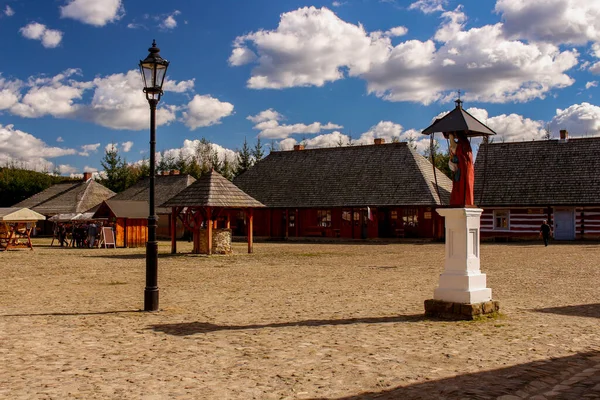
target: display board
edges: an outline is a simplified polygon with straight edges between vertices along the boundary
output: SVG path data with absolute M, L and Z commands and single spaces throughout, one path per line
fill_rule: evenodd
M 102 227 L 102 236 L 105 249 L 109 246 L 111 246 L 114 248 L 116 248 L 115 238 L 113 230 L 111 227 Z

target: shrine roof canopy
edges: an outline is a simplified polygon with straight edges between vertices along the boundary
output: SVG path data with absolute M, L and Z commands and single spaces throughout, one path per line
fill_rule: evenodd
M 489 136 L 497 134 L 494 131 L 482 123 L 461 107 L 462 101 L 457 100 L 455 109 L 454 109 L 444 116 L 435 120 L 429 127 L 422 131 L 422 133 L 427 135 L 436 133 L 437 132 L 447 133 L 452 132 L 466 132 L 467 137 Z
M 8 208 L 0 208 L 0 221 L 7 222 L 32 222 L 40 220 L 44 220 L 47 218 L 45 216 L 27 208 L 15 207 L 10 207 Z

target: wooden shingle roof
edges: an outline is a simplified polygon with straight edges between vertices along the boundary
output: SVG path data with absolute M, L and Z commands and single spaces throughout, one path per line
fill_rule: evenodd
M 173 197 L 192 184 L 196 180 L 190 175 L 185 174 L 183 175 L 159 175 L 155 176 L 155 204 L 160 205 Z M 147 177 L 142 179 L 132 186 L 120 193 L 114 196 L 111 200 L 122 200 L 149 201 L 149 178 Z M 157 214 L 166 214 L 170 213 L 170 209 L 161 207 L 156 208 Z
M 264 207 L 264 205 L 247 194 L 235 185 L 214 170 L 202 176 L 192 184 L 175 196 L 161 205 L 161 207 L 182 207 L 203 206 L 233 208 L 249 208 Z
M 311 207 L 420 205 L 432 206 L 448 203 L 451 182 L 440 170 L 436 172 L 441 200 L 437 196 L 433 173 L 433 168 L 430 162 L 404 143 L 391 143 L 378 145 L 356 146 L 273 152 L 234 180 L 235 184 L 268 207 L 288 207 L 292 208 Z
M 600 138 L 590 138 L 571 139 L 567 141 L 551 140 L 505 143 L 496 143 L 480 146 L 475 165 L 475 203 L 481 206 L 540 206 L 600 204 Z M 487 151 L 487 173 L 484 163 Z
M 102 201 L 112 197 L 116 194 L 109 189 L 91 179 L 84 182 L 67 183 L 57 184 L 53 185 L 47 189 L 28 198 L 14 205 L 13 207 L 25 207 L 44 215 L 50 215 L 66 213 L 82 213 L 99 205 Z

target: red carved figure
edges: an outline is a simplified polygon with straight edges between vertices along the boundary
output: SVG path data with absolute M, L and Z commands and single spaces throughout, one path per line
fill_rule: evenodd
M 450 206 L 461 207 L 470 206 L 474 206 L 474 167 L 472 150 L 468 139 L 463 132 L 449 133 L 450 147 L 450 156 L 451 168 L 454 172 L 453 183 L 450 201 Z M 457 141 L 454 140 L 456 135 Z

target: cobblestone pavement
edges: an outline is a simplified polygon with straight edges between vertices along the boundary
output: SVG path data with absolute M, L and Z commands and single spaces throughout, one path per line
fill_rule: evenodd
M 382 392 L 364 393 L 356 396 L 344 397 L 336 400 L 396 400 L 431 399 L 448 400 L 461 399 L 484 400 L 520 400 L 524 399 L 535 400 L 569 400 L 596 399 L 600 398 L 600 352 L 592 352 L 568 357 L 540 361 L 503 369 L 474 374 L 464 375 L 438 381 L 397 388 Z
M 245 243 L 235 243 L 233 256 L 170 255 L 168 242 L 161 242 L 159 260 L 160 313 L 141 313 L 145 278 L 145 249 L 66 249 L 37 246 L 34 251 L 0 252 L 0 400 L 55 399 L 120 399 L 283 400 L 302 399 L 353 400 L 568 399 L 599 398 L 600 392 L 600 245 L 592 243 L 554 244 L 547 248 L 539 244 L 481 244 L 482 269 L 502 314 L 496 318 L 477 321 L 441 321 L 424 317 L 424 300 L 431 298 L 444 266 L 444 245 L 440 243 L 256 243 L 255 254 L 247 255 Z M 190 251 L 191 244 L 179 242 L 180 252 Z

